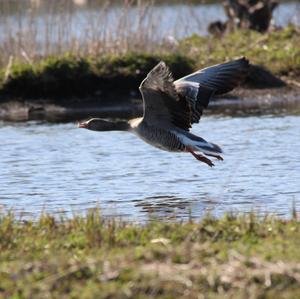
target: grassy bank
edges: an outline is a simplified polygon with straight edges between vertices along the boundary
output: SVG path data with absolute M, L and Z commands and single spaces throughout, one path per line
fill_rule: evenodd
M 69 54 L 63 56 L 49 57 L 39 63 L 33 64 L 13 64 L 8 70 L 2 70 L 0 77 L 0 96 L 13 96 L 25 98 L 54 97 L 67 97 L 74 96 L 81 97 L 97 95 L 128 95 L 133 91 L 138 92 L 138 86 L 145 77 L 149 70 L 162 59 L 166 61 L 176 76 L 180 77 L 192 71 L 193 64 L 190 58 L 178 54 L 164 55 L 159 55 L 144 53 L 129 53 L 123 56 L 109 55 L 104 55 L 100 57 L 80 57 Z
M 250 59 L 251 63 L 263 66 L 267 68 L 274 74 L 278 76 L 287 76 L 295 78 L 299 78 L 300 74 L 300 50 L 299 46 L 300 40 L 300 28 L 293 26 L 289 26 L 284 29 L 263 34 L 253 31 L 239 31 L 226 35 L 222 38 L 218 37 L 207 37 L 193 36 L 181 41 L 179 45 L 179 51 L 189 57 L 193 57 L 198 67 L 210 64 L 218 63 L 236 56 L 245 56 Z
M 241 298 L 298 298 L 300 294 L 300 223 L 295 217 L 287 221 L 266 217 L 260 220 L 253 215 L 236 217 L 228 216 L 218 220 L 208 217 L 197 223 L 168 223 L 153 221 L 143 226 L 125 223 L 114 220 L 103 220 L 96 211 L 84 217 L 76 216 L 69 220 L 63 219 L 59 221 L 50 216 L 43 216 L 36 222 L 18 222 L 14 216 L 0 216 L 0 298 L 150 298 Z
M 64 55 L 48 57 L 36 62 L 24 64 L 12 61 L 0 71 L 0 95 L 2 99 L 6 97 L 35 98 L 71 97 L 104 96 L 109 94 L 115 96 L 119 94 L 130 95 L 133 91 L 138 96 L 138 86 L 151 68 L 161 59 L 166 61 L 177 78 L 200 68 L 227 60 L 242 56 L 246 56 L 253 64 L 261 65 L 269 69 L 273 74 L 298 80 L 300 73 L 300 29 L 293 26 L 263 35 L 252 31 L 240 31 L 227 35 L 223 38 L 194 36 L 180 41 L 174 46 L 163 45 L 159 52 L 148 53 L 138 52 L 119 55 L 82 56 L 69 53 Z

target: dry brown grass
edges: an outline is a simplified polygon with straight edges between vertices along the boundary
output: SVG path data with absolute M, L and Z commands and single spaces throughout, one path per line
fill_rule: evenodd
M 204 17 L 200 18 L 191 5 L 188 12 L 164 16 L 164 10 L 157 9 L 157 4 L 166 1 L 152 0 L 125 0 L 113 1 L 97 0 L 85 1 L 86 5 L 79 8 L 74 4 L 75 0 L 48 1 L 44 0 L 30 0 L 19 1 L 1 0 L 0 5 L 0 67 L 6 67 L 10 61 L 17 62 L 23 62 L 31 64 L 48 56 L 65 54 L 66 52 L 81 56 L 97 56 L 103 54 L 124 54 L 130 52 L 171 52 L 177 48 L 178 42 L 173 37 L 178 38 L 178 32 L 187 32 L 191 25 L 190 19 L 201 28 L 206 28 L 208 20 Z M 169 31 L 171 37 L 162 38 L 161 31 L 161 24 L 163 19 L 173 21 Z M 300 18 L 300 5 L 299 10 L 292 13 Z M 183 4 L 194 3 L 192 0 Z
M 68 52 L 73 54 L 97 56 L 104 53 L 115 54 L 123 54 L 132 51 L 150 51 L 157 50 L 158 45 L 156 36 L 159 21 L 161 16 L 153 14 L 151 1 L 146 4 L 139 0 L 135 6 L 132 1 L 124 1 L 123 5 L 115 7 L 107 1 L 93 9 L 84 10 L 80 15 L 72 3 L 68 0 L 60 1 L 50 1 L 40 7 L 32 4 L 27 7 L 20 1 L 13 4 L 9 1 L 1 1 L 0 5 L 2 29 L 0 48 L 0 65 L 6 65 L 10 59 L 30 63 L 51 55 L 59 55 Z M 8 13 L 13 9 L 14 13 Z

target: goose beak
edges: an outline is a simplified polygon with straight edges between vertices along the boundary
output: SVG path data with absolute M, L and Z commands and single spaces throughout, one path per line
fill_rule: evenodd
M 78 128 L 87 128 L 88 126 L 87 122 L 81 122 L 83 123 L 78 123 Z

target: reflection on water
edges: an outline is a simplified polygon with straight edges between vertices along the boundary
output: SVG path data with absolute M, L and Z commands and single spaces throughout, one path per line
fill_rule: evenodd
M 209 212 L 213 212 L 213 208 L 216 203 L 214 200 L 210 199 L 207 194 L 200 195 L 199 193 L 198 201 L 196 197 L 188 199 L 174 196 L 162 195 L 149 197 L 134 201 L 136 202 L 135 206 L 140 208 L 143 213 L 147 214 L 152 217 L 162 219 L 193 219 L 197 214 L 196 218 L 203 216 Z
M 131 220 L 143 221 L 151 217 L 188 219 L 201 217 L 207 210 L 219 216 L 226 211 L 256 211 L 274 213 L 285 216 L 290 214 L 293 200 L 299 208 L 300 196 L 300 142 L 300 115 L 279 116 L 223 117 L 204 117 L 200 124 L 194 127 L 193 131 L 206 139 L 220 144 L 224 150 L 224 162 L 216 161 L 216 166 L 212 169 L 194 159 L 191 155 L 163 152 L 149 146 L 129 133 L 115 132 L 107 132 L 101 133 L 78 129 L 74 124 L 57 124 L 53 125 L 32 123 L 23 124 L 1 123 L 0 128 L 1 143 L 0 152 L 0 204 L 5 210 L 10 209 L 30 215 L 36 215 L 44 211 L 55 213 L 85 212 L 89 208 L 98 206 L 106 216 L 121 216 Z

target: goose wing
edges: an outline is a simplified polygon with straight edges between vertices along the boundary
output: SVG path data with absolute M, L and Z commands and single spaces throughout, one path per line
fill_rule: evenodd
M 140 90 L 143 97 L 144 105 L 144 120 L 157 126 L 162 125 L 166 126 L 171 124 L 188 131 L 192 124 L 199 122 L 204 109 L 207 108 L 209 101 L 214 94 L 222 94 L 231 90 L 244 80 L 248 73 L 249 69 L 249 61 L 244 58 L 225 63 L 212 66 L 198 71 L 192 74 L 186 76 L 174 82 L 171 73 L 165 63 L 161 62 L 151 70 L 143 81 L 140 86 Z
M 191 126 L 191 111 L 189 103 L 184 98 L 179 96 L 174 85 L 172 75 L 168 68 L 164 62 L 161 62 L 153 68 L 142 82 L 139 88 L 143 97 L 144 105 L 144 114 L 143 119 L 148 122 L 148 123 L 158 127 L 165 127 L 176 126 L 188 131 Z
M 222 94 L 228 92 L 237 86 L 241 82 L 244 80 L 248 73 L 249 69 L 249 61 L 243 57 L 243 58 L 225 63 L 216 65 L 203 69 L 179 79 L 174 82 L 175 88 L 179 96 L 185 98 L 191 108 L 191 122 L 195 123 L 199 122 L 204 109 L 207 108 L 209 101 L 214 94 Z
M 190 118 L 191 124 L 198 123 L 203 113 L 203 111 L 208 105 L 210 100 L 214 94 L 216 90 L 203 86 L 196 82 L 181 81 L 174 84 L 178 95 L 180 98 L 185 100 L 188 104 L 190 108 Z

